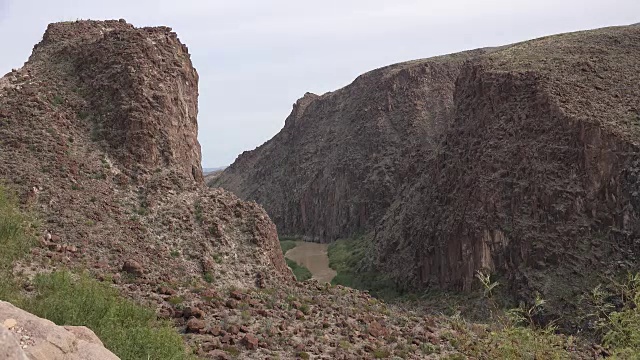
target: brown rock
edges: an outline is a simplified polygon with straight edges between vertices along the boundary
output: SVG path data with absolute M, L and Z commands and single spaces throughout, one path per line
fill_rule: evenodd
M 237 301 L 233 299 L 228 299 L 226 303 L 226 306 L 231 309 L 235 309 L 237 306 Z
M 48 320 L 39 318 L 16 307 L 9 303 L 0 301 L 0 319 L 11 319 L 10 325 L 19 326 L 21 332 L 28 334 L 34 345 L 19 350 L 15 346 L 19 340 L 4 326 L 0 326 L 0 359 L 32 359 L 36 360 L 57 359 L 90 359 L 117 360 L 119 358 L 103 347 L 102 343 L 92 331 L 86 327 L 70 326 L 58 326 Z
M 225 351 L 219 350 L 214 350 L 210 352 L 209 351 L 208 355 L 211 359 L 218 360 L 230 360 L 232 359 L 230 355 L 228 355 Z
M 387 330 L 379 323 L 377 321 L 371 322 L 368 327 L 368 332 L 371 336 L 375 337 L 379 337 L 384 336 L 387 334 Z
M 19 360 L 28 360 L 28 359 L 15 336 L 7 329 L 0 325 L 0 359 Z
M 187 332 L 196 333 L 200 333 L 206 326 L 206 325 L 205 321 L 199 319 L 193 318 L 191 318 L 187 323 Z
M 242 339 L 242 345 L 244 345 L 247 349 L 252 350 L 254 350 L 258 348 L 259 342 L 258 338 L 254 335 L 249 333 L 249 334 L 244 335 L 246 336 Z
M 141 264 L 134 260 L 129 259 L 125 261 L 122 267 L 122 270 L 130 274 L 137 276 L 142 276 L 143 274 L 143 268 Z

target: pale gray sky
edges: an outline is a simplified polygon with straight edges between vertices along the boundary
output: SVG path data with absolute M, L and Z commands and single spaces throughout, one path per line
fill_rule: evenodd
M 200 77 L 199 139 L 202 145 L 204 167 L 229 165 L 241 151 L 254 149 L 279 131 L 294 102 L 307 91 L 320 94 L 346 85 L 363 72 L 389 64 L 480 47 L 500 45 L 556 33 L 640 22 L 640 0 L 455 0 L 439 1 L 417 0 L 327 0 L 314 2 L 295 0 L 229 0 L 225 1 L 177 0 L 0 0 L 0 74 L 22 65 L 50 22 L 80 19 L 124 19 L 137 26 L 167 25 L 173 28 L 183 42 L 187 44 Z

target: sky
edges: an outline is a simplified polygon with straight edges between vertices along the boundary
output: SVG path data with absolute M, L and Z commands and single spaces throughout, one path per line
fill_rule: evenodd
M 362 73 L 389 64 L 488 46 L 502 45 L 557 33 L 640 22 L 640 0 L 454 0 L 440 1 L 418 0 L 327 0 L 314 2 L 295 0 L 109 0 L 0 0 L 0 74 L 23 65 L 35 44 L 40 41 L 48 23 L 81 19 L 124 19 L 138 27 L 162 25 L 172 27 L 187 46 L 200 76 L 199 93 L 199 140 L 202 146 L 204 168 L 229 165 L 242 151 L 254 149 L 272 137 L 282 128 L 294 102 L 306 92 L 321 94 L 347 85 Z

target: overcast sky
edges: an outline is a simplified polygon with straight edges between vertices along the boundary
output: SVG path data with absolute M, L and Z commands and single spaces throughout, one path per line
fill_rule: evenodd
M 320 94 L 346 85 L 363 72 L 389 64 L 480 47 L 501 45 L 556 33 L 640 22 L 640 0 L 537 0 L 533 1 L 497 0 L 452 0 L 440 1 L 418 0 L 328 0 L 311 2 L 298 0 L 231 0 L 221 1 L 185 0 L 0 0 L 0 74 L 22 65 L 50 22 L 83 19 L 124 19 L 137 26 L 165 25 L 173 28 L 188 47 L 200 76 L 199 138 L 203 153 L 203 167 L 215 167 L 230 164 L 241 151 L 254 149 L 279 131 L 294 102 L 307 91 Z

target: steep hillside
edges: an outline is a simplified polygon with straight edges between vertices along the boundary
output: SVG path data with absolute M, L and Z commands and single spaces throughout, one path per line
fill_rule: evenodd
M 620 27 L 548 37 L 520 44 L 466 63 L 456 83 L 453 120 L 433 161 L 427 164 L 421 176 L 392 206 L 374 235 L 378 266 L 409 286 L 427 287 L 431 284 L 460 289 L 471 288 L 475 270 L 484 269 L 504 274 L 514 290 L 530 300 L 532 291 L 540 291 L 543 296 L 564 303 L 565 310 L 575 310 L 574 303 L 565 303 L 606 276 L 637 269 L 639 229 L 638 177 L 640 130 L 640 27 Z
M 531 301 L 536 291 L 549 299 L 555 313 L 579 309 L 572 301 L 604 278 L 638 269 L 638 146 L 640 135 L 640 27 L 626 26 L 552 36 L 513 45 L 394 65 L 365 74 L 343 89 L 321 96 L 308 94 L 297 102 L 282 131 L 256 150 L 243 153 L 221 176 L 216 184 L 263 205 L 282 232 L 324 241 L 365 232 L 373 248 L 371 263 L 406 289 L 416 290 L 434 287 L 469 290 L 473 286 L 477 269 L 498 273 L 519 300 Z
M 202 275 L 213 256 L 235 256 L 232 251 L 219 249 L 233 232 L 236 243 L 252 248 L 257 244 L 266 248 L 254 258 L 266 273 L 286 273 L 286 266 L 279 256 L 276 229 L 257 205 L 240 202 L 230 194 L 203 189 L 199 146 L 197 142 L 197 75 L 190 62 L 186 48 L 168 28 L 135 28 L 127 23 L 115 21 L 101 22 L 82 21 L 51 25 L 23 68 L 7 75 L 0 99 L 1 176 L 44 216 L 44 225 L 59 245 L 76 251 L 56 251 L 55 243 L 39 252 L 42 258 L 95 265 L 103 276 L 119 271 L 126 259 L 136 260 L 149 278 L 170 280 Z M 155 284 L 145 284 L 139 291 L 150 291 Z M 238 283 L 251 284 L 253 279 L 238 279 Z M 179 258 L 168 256 L 173 250 L 181 253 Z
M 465 60 L 486 50 L 468 52 L 393 65 L 364 74 L 343 89 L 320 96 L 308 93 L 296 103 L 283 128 L 275 137 L 253 151 L 245 152 L 212 184 L 231 191 L 244 199 L 254 200 L 263 205 L 277 226 L 280 234 L 303 236 L 314 241 L 327 242 L 346 236 L 370 230 L 379 220 L 407 180 L 415 177 L 418 166 L 430 156 L 436 143 L 435 139 L 446 127 L 452 104 L 455 80 Z

